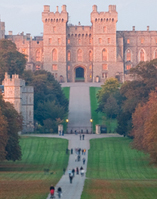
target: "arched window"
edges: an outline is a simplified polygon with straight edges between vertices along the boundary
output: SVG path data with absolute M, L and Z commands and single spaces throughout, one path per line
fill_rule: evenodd
M 80 48 L 77 52 L 78 61 L 82 61 L 82 50 Z
M 154 55 L 154 59 L 157 59 L 157 50 L 156 48 Z
M 53 49 L 52 54 L 52 61 L 57 61 L 57 50 L 55 49 Z
M 103 49 L 102 54 L 102 59 L 103 61 L 107 61 L 108 56 L 107 55 L 107 50 L 105 49 Z
M 41 50 L 39 48 L 36 52 L 36 61 L 41 61 Z
M 92 51 L 90 49 L 89 54 L 89 61 L 92 61 L 93 59 Z
M 145 53 L 143 49 L 141 49 L 140 52 L 140 61 L 145 61 Z
M 67 58 L 69 62 L 71 59 L 71 54 L 69 50 L 68 52 L 68 55 Z
M 126 61 L 131 61 L 131 50 L 129 49 L 127 49 L 126 54 Z

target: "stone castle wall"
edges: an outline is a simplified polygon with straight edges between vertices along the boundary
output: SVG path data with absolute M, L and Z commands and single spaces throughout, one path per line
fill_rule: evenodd
M 61 82 L 76 82 L 76 77 L 77 69 L 81 67 L 84 71 L 84 82 L 94 82 L 98 79 L 103 82 L 110 77 L 116 77 L 121 81 L 125 81 L 125 76 L 131 67 L 135 67 L 140 61 L 149 61 L 152 59 L 157 58 L 157 31 L 150 31 L 148 26 L 146 31 L 136 31 L 134 26 L 132 31 L 116 31 L 116 24 L 118 20 L 118 15 L 115 5 L 109 5 L 109 8 L 107 12 L 98 12 L 96 4 L 93 6 L 91 14 L 91 26 L 83 26 L 79 24 L 76 26 L 68 23 L 68 13 L 64 4 L 60 13 L 57 5 L 56 12 L 50 12 L 50 6 L 44 6 L 44 9 L 42 13 L 43 31 L 43 37 L 39 37 L 31 38 L 30 34 L 13 35 L 11 33 L 5 37 L 16 43 L 18 50 L 22 53 L 26 54 L 28 60 L 26 68 L 34 71 L 42 69 L 46 70 L 52 73 L 56 79 Z
M 5 77 L 5 78 L 2 83 L 4 87 L 4 100 L 13 104 L 18 113 L 21 113 L 23 117 L 23 132 L 33 132 L 34 130 L 34 91 L 33 87 L 29 86 L 25 86 L 25 81 L 19 78 L 19 76 L 15 74 L 16 75 L 12 75 L 12 79 L 6 72 Z

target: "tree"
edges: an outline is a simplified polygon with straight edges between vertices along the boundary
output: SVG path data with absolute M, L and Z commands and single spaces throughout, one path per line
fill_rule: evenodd
M 22 75 L 23 72 L 25 68 L 26 62 L 26 56 L 23 54 L 17 51 L 16 46 L 12 41 L 3 39 L 1 40 L 0 41 L 0 81 L 1 83 L 4 78 L 5 71 L 6 73 L 7 71 L 9 75 L 16 74 Z
M 150 154 L 150 156 L 151 160 L 155 163 L 157 163 L 157 123 L 156 125 L 157 117 L 157 91 L 152 91 L 149 96 L 149 101 L 143 105 L 139 104 L 136 109 L 132 116 L 133 120 L 133 128 L 131 132 L 131 134 L 134 138 L 133 143 L 133 147 L 139 150 L 141 150 L 145 152 Z
M 123 99 L 120 106 L 121 110 L 117 118 L 118 123 L 117 132 L 120 134 L 129 135 L 130 132 L 132 128 L 132 115 L 134 112 L 136 108 L 139 103 L 145 103 L 147 102 L 149 97 L 149 93 L 157 87 L 157 60 L 153 60 L 149 62 L 140 62 L 136 67 L 131 69 L 130 73 L 136 77 L 136 80 L 132 81 L 125 82 L 120 89 L 120 93 Z M 125 128 L 125 133 L 124 131 Z
M 5 149 L 7 142 L 8 139 L 7 130 L 8 125 L 6 119 L 2 114 L 1 107 L 0 110 L 0 161 L 5 160 L 6 155 L 6 151 Z
M 12 161 L 19 160 L 21 157 L 21 149 L 19 143 L 19 139 L 18 132 L 22 130 L 22 116 L 18 114 L 18 112 L 14 109 L 13 105 L 8 102 L 5 102 L 3 99 L 2 95 L 0 95 L 0 119 L 1 123 L 0 128 L 0 137 L 1 135 L 0 147 L 2 150 L 2 154 L 0 155 L 3 155 L 1 159 L 1 160 L 4 159 L 4 155 L 5 155 L 5 159 L 10 160 L 14 160 Z
M 35 121 L 39 124 L 39 128 L 41 132 L 45 132 L 45 130 L 48 132 L 56 132 L 57 130 L 58 120 L 63 120 L 68 111 L 68 101 L 63 92 L 59 83 L 54 79 L 53 75 L 49 72 L 43 70 L 41 71 L 35 71 L 37 72 L 33 73 L 30 71 L 25 71 L 22 77 L 26 80 L 26 84 L 34 87 L 34 107 Z
M 103 112 L 103 110 L 108 98 L 111 96 L 109 95 L 116 93 L 119 89 L 119 83 L 117 79 L 115 78 L 109 78 L 111 79 L 107 79 L 105 83 L 103 83 L 105 84 L 100 87 L 102 87 L 101 90 L 98 91 L 97 97 L 99 106 L 98 107 L 97 111 L 99 111 Z

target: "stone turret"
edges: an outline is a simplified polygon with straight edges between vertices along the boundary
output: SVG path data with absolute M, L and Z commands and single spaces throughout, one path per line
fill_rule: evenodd
M 20 79 L 19 77 L 20 76 L 16 74 L 12 75 L 12 79 L 6 72 L 5 74 L 5 78 L 2 83 L 4 87 L 4 100 L 13 104 L 14 108 L 18 111 L 17 112 L 22 114 L 23 118 L 23 132 L 30 132 L 34 131 L 34 91 L 33 87 L 29 86 L 25 86 L 25 80 Z

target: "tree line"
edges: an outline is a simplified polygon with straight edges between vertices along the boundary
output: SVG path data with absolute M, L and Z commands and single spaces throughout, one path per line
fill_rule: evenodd
M 134 80 L 132 81 L 127 81 L 120 85 L 117 79 L 112 78 L 107 80 L 103 86 L 102 84 L 102 89 L 98 92 L 97 96 L 99 105 L 97 111 L 105 112 L 108 118 L 116 118 L 118 124 L 116 132 L 122 135 L 131 137 L 133 140 L 132 146 L 137 149 L 150 154 L 151 161 L 157 163 L 157 126 L 155 122 L 157 119 L 157 114 L 156 110 L 157 102 L 157 61 L 156 59 L 149 62 L 141 62 L 134 68 L 130 69 L 130 74 Z

